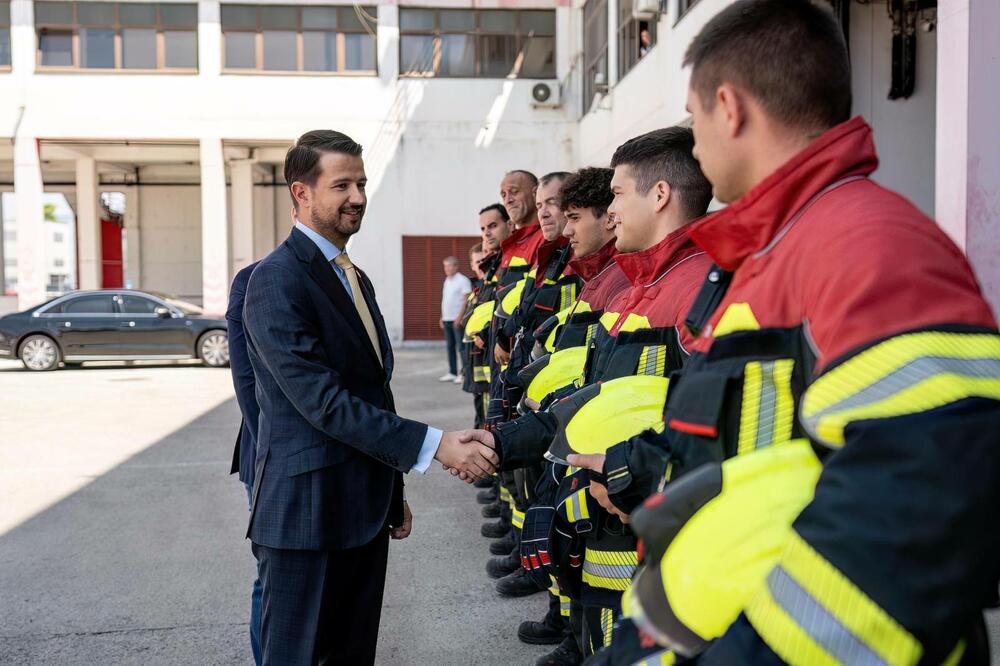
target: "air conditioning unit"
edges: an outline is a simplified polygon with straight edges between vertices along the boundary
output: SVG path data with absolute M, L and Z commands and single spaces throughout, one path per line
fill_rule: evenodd
M 537 108 L 559 108 L 561 105 L 561 92 L 559 84 L 540 82 L 534 85 L 531 92 L 532 96 L 532 107 Z
M 632 13 L 634 19 L 641 20 L 653 20 L 659 17 L 661 6 L 660 0 L 635 0 L 633 6 Z

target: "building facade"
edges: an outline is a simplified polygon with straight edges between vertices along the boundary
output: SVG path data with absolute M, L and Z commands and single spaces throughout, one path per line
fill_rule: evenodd
M 477 210 L 495 200 L 503 172 L 516 168 L 542 172 L 605 164 L 618 144 L 648 129 L 685 122 L 686 71 L 679 66 L 690 38 L 730 0 L 572 0 L 424 0 L 355 5 L 307 0 L 262 3 L 0 0 L 0 188 L 5 241 L 0 252 L 9 309 L 38 303 L 53 292 L 50 238 L 44 203 L 59 194 L 75 213 L 72 251 L 63 288 L 95 288 L 119 274 L 124 286 L 173 293 L 221 313 L 234 271 L 266 254 L 287 235 L 291 222 L 290 200 L 281 173 L 284 154 L 295 137 L 312 128 L 339 128 L 364 145 L 370 203 L 362 233 L 352 240 L 351 255 L 375 282 L 391 335 L 403 338 L 405 312 L 423 311 L 422 303 L 403 304 L 408 257 L 422 256 L 414 243 L 453 248 L 476 233 Z M 906 195 L 939 221 L 970 255 L 993 305 L 1000 304 L 1000 235 L 994 232 L 1000 176 L 1000 144 L 989 121 L 999 92 L 989 66 L 1000 54 L 986 27 L 1000 25 L 998 5 L 991 0 L 940 1 L 936 9 L 907 2 L 838 2 L 836 7 L 849 38 L 855 82 L 855 109 L 874 125 L 882 162 L 875 178 Z M 908 70 L 891 57 L 894 26 L 915 26 L 907 43 L 916 65 Z M 120 209 L 109 224 L 109 200 Z

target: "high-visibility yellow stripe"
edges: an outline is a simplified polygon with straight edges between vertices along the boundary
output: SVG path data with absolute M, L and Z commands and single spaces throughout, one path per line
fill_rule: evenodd
M 759 330 L 761 327 L 752 310 L 748 303 L 732 303 L 727 308 L 714 328 L 713 336 L 717 338 L 739 331 Z
M 600 324 L 608 331 L 612 330 L 622 313 L 612 312 L 605 312 L 599 319 Z
M 958 642 L 953 650 L 941 665 L 943 666 L 957 666 L 964 655 L 967 645 L 966 641 L 963 639 Z
M 602 608 L 600 620 L 601 622 L 601 627 L 604 639 L 604 645 L 607 646 L 611 645 L 612 639 L 612 633 L 614 621 L 614 613 L 612 608 Z
M 628 589 L 631 583 L 631 578 L 621 577 L 615 577 L 615 578 L 596 575 L 588 571 L 585 567 L 582 573 L 582 580 L 592 587 L 596 587 L 610 590 L 623 592 Z
M 744 383 L 737 451 L 738 455 L 744 455 L 753 451 L 755 446 L 760 408 L 762 377 L 761 362 L 751 362 L 744 367 Z
M 640 355 L 635 375 L 639 374 L 663 376 L 665 372 L 665 366 L 667 351 L 666 346 L 662 345 L 645 346 Z
M 509 491 L 506 487 L 500 486 L 499 497 L 502 502 L 508 502 L 512 499 Z
M 512 511 L 512 515 L 511 522 L 513 526 L 518 529 L 522 528 L 524 523 L 525 513 L 514 508 Z
M 924 652 L 921 643 L 793 531 L 777 565 L 769 575 L 765 585 L 748 606 L 745 614 L 758 633 L 777 655 L 793 666 L 819 664 L 864 663 L 889 666 L 909 666 L 918 662 Z
M 744 370 L 744 381 L 737 454 L 742 455 L 772 444 L 786 442 L 791 439 L 794 416 L 794 401 L 791 390 L 791 378 L 794 362 L 791 358 L 773 361 L 747 363 Z
M 508 267 L 516 267 L 527 266 L 528 262 L 525 258 L 518 256 L 513 256 L 508 263 Z
M 637 566 L 638 562 L 638 556 L 637 551 L 609 551 L 587 548 L 585 552 L 585 560 L 600 564 L 613 565 L 624 565 Z
M 814 438 L 830 446 L 843 446 L 844 430 L 849 423 L 860 420 L 889 418 L 931 410 L 969 397 L 979 397 L 1000 400 L 1000 335 L 941 332 L 920 332 L 896 336 L 860 353 L 818 378 L 808 389 L 803 399 L 802 423 Z
M 569 522 L 576 522 L 582 520 L 589 520 L 590 516 L 585 495 L 589 491 L 585 488 L 573 493 L 566 498 L 564 502 L 566 515 Z
M 650 655 L 643 660 L 634 665 L 637 666 L 674 666 L 676 662 L 676 657 L 675 653 L 669 650 L 664 650 Z

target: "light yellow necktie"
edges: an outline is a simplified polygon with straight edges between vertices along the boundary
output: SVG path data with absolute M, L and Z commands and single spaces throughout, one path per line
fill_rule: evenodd
M 376 327 L 360 286 L 356 270 L 347 253 L 343 252 L 334 258 L 334 263 L 344 271 L 350 285 L 353 296 L 353 300 L 357 311 L 378 357 L 381 365 L 382 359 L 379 340 Z

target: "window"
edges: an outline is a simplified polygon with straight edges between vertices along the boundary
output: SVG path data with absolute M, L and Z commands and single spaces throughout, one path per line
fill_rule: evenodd
M 109 294 L 102 294 L 98 295 L 90 295 L 78 297 L 65 302 L 61 308 L 62 312 L 68 314 L 110 314 L 115 312 L 114 308 L 113 297 Z
M 65 264 L 64 260 L 60 258 L 55 258 L 57 259 L 53 259 L 53 266 L 57 268 L 62 268 Z
M 100 2 L 52 2 L 40 1 L 35 3 L 35 20 L 38 37 L 38 63 L 41 67 L 119 70 L 197 70 L 197 4 L 120 3 Z
M 400 13 L 400 72 L 405 75 L 417 76 L 499 78 L 555 78 L 555 12 L 550 10 L 522 10 L 414 9 L 401 8 Z
M 0 69 L 6 69 L 11 67 L 11 33 L 10 28 L 11 24 L 10 13 L 10 2 L 7 0 L 0 0 Z
M 122 296 L 122 312 L 129 314 L 155 314 L 156 309 L 163 306 L 156 302 L 150 299 L 138 296 L 126 294 Z
M 632 16 L 634 0 L 618 0 L 619 12 L 619 33 L 618 44 L 619 54 L 618 61 L 619 79 L 623 78 L 641 58 L 656 44 L 657 30 L 656 20 L 639 20 Z
M 680 17 L 687 13 L 695 4 L 697 4 L 698 0 L 679 0 L 678 13 L 678 17 Z
M 607 0 L 588 0 L 584 6 L 583 67 L 583 108 L 585 113 L 591 109 L 596 93 L 607 91 L 608 79 L 608 33 Z
M 377 72 L 376 51 L 377 7 L 311 6 L 306 7 L 284 6 L 231 5 L 222 4 L 222 26 L 224 45 L 224 68 L 231 71 L 317 72 L 373 75 Z
M 53 242 L 57 243 L 61 243 L 64 242 L 64 234 L 61 232 L 54 232 L 53 237 Z

